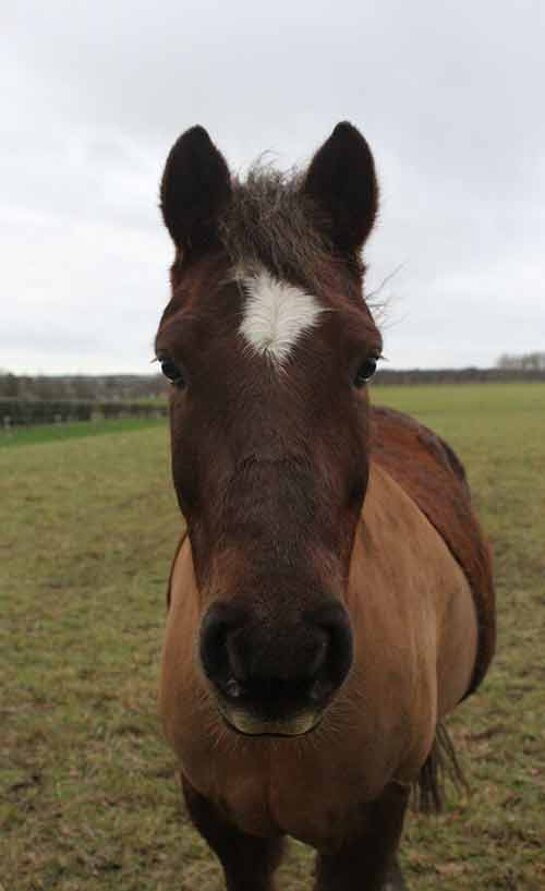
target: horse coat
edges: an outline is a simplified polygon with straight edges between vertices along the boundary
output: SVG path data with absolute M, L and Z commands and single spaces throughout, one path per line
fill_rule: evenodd
M 172 565 L 160 700 L 166 735 L 179 758 L 182 771 L 197 791 L 218 805 L 233 824 L 253 835 L 289 834 L 322 850 L 330 850 L 347 838 L 362 818 L 362 802 L 375 800 L 391 783 L 407 784 L 415 782 L 432 749 L 438 722 L 479 684 L 493 655 L 495 629 L 490 553 L 479 530 L 462 467 L 452 450 L 427 428 L 400 413 L 384 409 L 372 409 L 369 483 L 354 539 L 345 601 L 354 637 L 354 662 L 347 679 L 312 734 L 291 739 L 249 738 L 232 733 L 223 724 L 200 667 L 196 644 L 201 613 L 189 538 L 183 537 Z

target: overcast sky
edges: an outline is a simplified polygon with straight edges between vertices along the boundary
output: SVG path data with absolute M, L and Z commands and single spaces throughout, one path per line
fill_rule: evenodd
M 180 131 L 196 123 L 204 124 L 234 170 L 240 171 L 266 149 L 282 168 L 305 163 L 339 120 L 348 119 L 361 129 L 373 148 L 382 185 L 381 218 L 367 249 L 369 291 L 398 269 L 381 293 L 389 301 L 384 325 L 385 351 L 391 367 L 489 365 L 502 353 L 545 349 L 545 4 L 540 0 L 409 2 L 405 0 L 286 0 L 265 4 L 252 0 L 167 0 L 163 2 L 52 0 L 48 3 L 20 0 L 0 17 L 0 171 L 1 283 L 0 368 L 21 372 L 149 372 L 154 333 L 166 296 L 171 247 L 157 210 L 158 183 L 167 152 Z

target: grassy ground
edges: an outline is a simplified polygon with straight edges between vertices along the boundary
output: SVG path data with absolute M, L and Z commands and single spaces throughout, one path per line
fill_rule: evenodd
M 170 484 L 166 427 L 161 425 L 107 435 L 28 444 L 1 451 L 3 549 L 1 565 L 5 664 L 2 668 L 2 818 L 0 887 L 7 891 L 142 891 L 217 891 L 222 885 L 212 857 L 185 821 L 175 783 L 173 759 L 162 741 L 156 715 L 156 688 L 168 564 L 181 526 Z M 538 891 L 545 889 L 545 659 L 545 385 L 494 385 L 375 389 L 375 399 L 413 412 L 448 438 L 465 460 L 481 514 L 495 545 L 500 622 L 499 653 L 483 689 L 458 710 L 450 724 L 474 790 L 471 796 L 455 800 L 441 818 L 411 817 L 407 826 L 403 855 L 412 889 Z M 278 886 L 284 891 L 299 891 L 308 886 L 308 851 L 296 844 Z
M 68 423 L 52 424 L 23 427 L 17 427 L 0 431 L 0 448 L 5 447 L 33 444 L 105 434 L 106 433 L 140 431 L 147 427 L 164 426 L 164 420 L 152 418 L 143 419 L 133 418 L 123 418 L 125 419 L 98 420 Z

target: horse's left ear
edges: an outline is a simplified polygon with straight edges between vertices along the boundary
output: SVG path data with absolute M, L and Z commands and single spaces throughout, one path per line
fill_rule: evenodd
M 206 130 L 200 126 L 195 126 L 182 134 L 172 148 L 168 157 L 161 182 L 160 201 L 164 221 L 176 246 L 184 252 L 204 249 L 213 244 L 216 238 L 218 217 L 231 195 L 230 173 L 224 158 L 212 142 Z
M 310 196 L 323 215 L 323 222 L 334 246 L 343 253 L 354 253 L 360 249 L 373 227 L 378 207 L 378 187 L 372 153 L 366 141 L 357 129 L 347 122 L 337 124 L 331 135 L 314 156 L 303 182 L 303 192 Z

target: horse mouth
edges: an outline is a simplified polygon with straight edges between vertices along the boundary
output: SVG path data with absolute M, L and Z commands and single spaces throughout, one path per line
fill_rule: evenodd
M 246 711 L 221 708 L 220 712 L 224 722 L 229 729 L 240 735 L 248 737 L 293 738 L 305 736 L 313 732 L 321 722 L 322 715 L 308 712 L 303 713 L 284 719 L 278 719 L 270 720 L 255 716 Z

